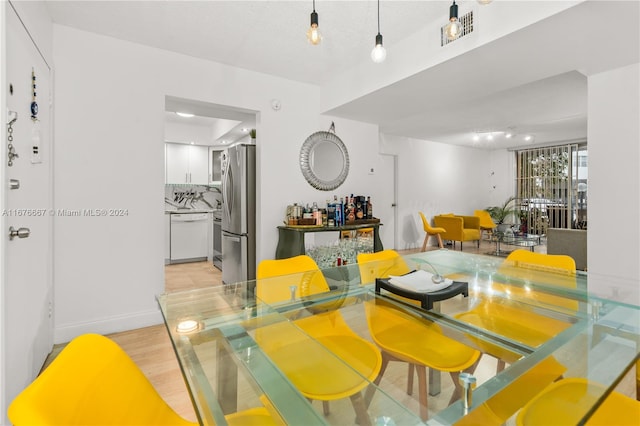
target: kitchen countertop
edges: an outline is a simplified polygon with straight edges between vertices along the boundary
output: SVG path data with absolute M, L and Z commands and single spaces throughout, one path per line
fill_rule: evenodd
M 182 214 L 203 213 L 214 213 L 220 211 L 220 209 L 185 209 L 167 208 L 169 209 L 165 209 L 165 214 Z

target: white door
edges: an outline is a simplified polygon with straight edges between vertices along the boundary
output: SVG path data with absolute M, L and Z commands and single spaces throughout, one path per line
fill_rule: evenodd
M 384 249 L 396 249 L 396 237 L 397 233 L 396 226 L 397 221 L 396 194 L 396 170 L 397 156 L 393 155 L 381 154 L 379 182 L 381 186 L 378 197 L 379 198 L 374 205 L 374 215 L 381 219 L 382 226 L 379 229 L 380 236 Z
M 38 373 L 52 348 L 53 338 L 52 231 L 53 218 L 52 201 L 52 155 L 50 89 L 51 75 L 48 66 L 37 50 L 12 8 L 6 7 L 6 80 L 2 82 L 6 100 L 7 120 L 3 125 L 2 183 L 2 208 L 3 280 L 2 303 L 4 325 L 2 332 L 4 387 L 2 391 L 4 408 Z M 17 113 L 17 118 L 11 126 L 12 144 L 19 157 L 13 159 L 13 164 L 9 167 L 7 156 L 8 128 L 7 124 Z M 31 119 L 32 87 L 32 68 L 35 78 L 38 111 L 36 120 Z M 10 226 L 19 231 L 25 238 L 16 237 L 10 240 Z M 9 182 L 19 183 L 19 189 L 9 189 Z

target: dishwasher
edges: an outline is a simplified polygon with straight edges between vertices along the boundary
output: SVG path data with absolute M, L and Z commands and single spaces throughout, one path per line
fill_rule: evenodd
M 171 263 L 191 262 L 207 260 L 208 249 L 208 239 L 209 213 L 181 213 L 179 214 L 171 214 L 170 249 Z

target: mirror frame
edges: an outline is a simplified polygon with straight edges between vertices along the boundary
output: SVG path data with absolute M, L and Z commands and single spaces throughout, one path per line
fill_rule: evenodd
M 344 183 L 348 175 L 349 169 L 349 158 L 347 148 L 338 136 L 334 133 L 326 131 L 318 131 L 309 136 L 303 144 L 300 153 L 300 165 L 302 173 L 309 184 L 313 187 L 320 190 L 327 191 L 334 190 Z M 310 163 L 310 159 L 316 146 L 323 142 L 329 142 L 335 145 L 340 151 L 343 157 L 342 169 L 339 175 L 335 178 L 331 180 L 324 180 L 319 178 L 314 172 Z

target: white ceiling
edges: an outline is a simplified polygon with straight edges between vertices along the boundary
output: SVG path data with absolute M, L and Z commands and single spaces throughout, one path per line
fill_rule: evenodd
M 463 55 L 329 111 L 330 114 L 378 124 L 382 133 L 490 149 L 522 144 L 524 134 L 532 134 L 536 144 L 586 138 L 587 108 L 587 74 L 638 62 L 640 46 L 638 1 L 621 2 L 590 2 L 576 7 Z M 312 1 L 56 1 L 46 0 L 53 22 L 143 44 L 299 81 L 319 83 L 369 58 L 376 32 L 376 1 L 317 1 L 316 6 L 324 39 L 320 46 L 309 46 L 305 37 Z M 446 22 L 450 1 L 405 1 L 383 0 L 381 4 L 381 29 L 387 49 L 421 29 L 430 21 Z M 511 129 L 518 137 L 506 140 L 501 132 L 492 140 L 473 141 L 473 132 L 506 131 Z M 611 26 L 616 23 L 620 29 L 613 38 Z M 219 114 L 221 110 L 215 108 L 200 114 Z

